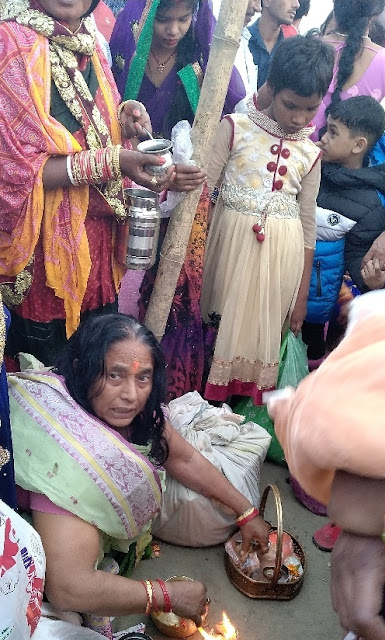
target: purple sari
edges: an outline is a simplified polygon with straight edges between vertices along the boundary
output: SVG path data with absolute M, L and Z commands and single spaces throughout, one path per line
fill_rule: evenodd
M 150 116 L 155 134 L 169 135 L 171 129 L 179 120 L 186 119 L 192 124 L 195 112 L 185 99 L 189 109 L 187 110 L 183 100 L 179 100 L 179 104 L 175 104 L 175 98 L 183 87 L 182 79 L 177 75 L 184 63 L 180 62 L 171 72 L 160 87 L 156 88 L 144 73 L 137 98 L 145 104 Z M 129 71 L 137 46 L 138 32 L 142 26 L 141 21 L 142 14 L 151 5 L 145 0 L 130 0 L 118 15 L 110 43 L 113 62 L 112 69 L 122 99 L 126 93 L 126 85 Z M 193 19 L 193 45 L 188 53 L 187 65 L 198 63 L 204 73 L 207 66 L 210 50 L 210 46 L 216 22 L 212 10 L 211 0 L 201 0 Z M 246 94 L 244 85 L 238 71 L 234 68 L 231 78 L 224 108 L 224 113 L 232 113 L 237 103 L 244 98 Z M 165 132 L 164 127 L 167 116 L 169 121 Z

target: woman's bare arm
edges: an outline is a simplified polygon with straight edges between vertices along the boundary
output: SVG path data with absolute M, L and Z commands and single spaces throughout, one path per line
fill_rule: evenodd
M 164 466 L 169 473 L 182 484 L 195 491 L 211 499 L 215 499 L 233 510 L 237 515 L 241 515 L 252 506 L 247 498 L 240 493 L 225 477 L 222 473 L 183 438 L 168 422 L 166 434 L 169 446 L 169 456 Z M 251 540 L 254 539 L 260 543 L 262 551 L 267 551 L 268 533 L 268 527 L 261 518 L 257 517 L 242 527 L 244 548 L 248 550 Z
M 145 612 L 147 601 L 146 592 L 141 582 L 95 569 L 100 550 L 98 530 L 92 525 L 75 516 L 58 515 L 33 511 L 33 524 L 41 537 L 46 556 L 46 576 L 45 591 L 51 604 L 62 611 L 76 611 L 82 613 L 92 613 L 102 616 L 120 616 Z M 180 615 L 190 617 L 200 625 L 206 601 L 206 588 L 199 582 L 170 583 L 167 587 L 174 612 Z M 159 585 L 154 582 L 153 586 L 158 604 L 161 609 L 164 605 L 164 599 Z

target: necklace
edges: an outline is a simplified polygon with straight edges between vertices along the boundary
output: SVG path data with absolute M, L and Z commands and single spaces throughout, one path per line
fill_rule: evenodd
M 150 51 L 158 66 L 158 69 L 159 73 L 163 73 L 166 65 L 175 55 L 175 51 L 173 51 L 169 57 L 163 62 L 160 62 L 156 55 L 155 54 L 152 49 Z
M 328 35 L 335 35 L 340 36 L 346 38 L 348 37 L 348 34 L 340 33 L 342 32 L 333 31 L 333 32 Z M 364 39 L 370 40 L 370 37 L 367 35 L 365 35 L 361 37 Z

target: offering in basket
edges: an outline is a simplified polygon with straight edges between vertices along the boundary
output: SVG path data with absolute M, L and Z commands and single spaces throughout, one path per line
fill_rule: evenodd
M 306 557 L 303 549 L 299 542 L 289 533 L 283 530 L 282 504 L 278 488 L 273 485 L 269 485 L 263 494 L 260 507 L 260 514 L 263 519 L 267 498 L 270 491 L 274 494 L 277 513 L 277 527 L 272 527 L 269 536 L 269 551 L 261 555 L 258 544 L 253 544 L 245 561 L 241 561 L 242 533 L 239 531 L 232 536 L 225 545 L 225 567 L 230 580 L 237 589 L 251 598 L 285 600 L 291 600 L 301 589 L 306 568 Z

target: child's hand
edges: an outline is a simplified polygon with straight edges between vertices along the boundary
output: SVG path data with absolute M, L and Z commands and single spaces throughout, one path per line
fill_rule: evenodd
M 297 336 L 301 329 L 306 316 L 307 310 L 307 299 L 303 299 L 297 298 L 291 317 L 290 322 L 290 328 L 293 333 Z
M 381 271 L 379 259 L 375 258 L 376 259 L 371 260 L 363 267 L 361 271 L 361 275 L 367 287 L 372 290 L 375 289 L 380 289 L 384 287 L 385 283 L 385 271 Z
M 206 178 L 206 173 L 201 170 L 200 168 L 193 165 L 185 165 L 179 164 L 175 165 L 176 173 L 176 177 L 173 183 L 172 190 L 179 192 L 188 192 L 192 191 L 202 185 Z

